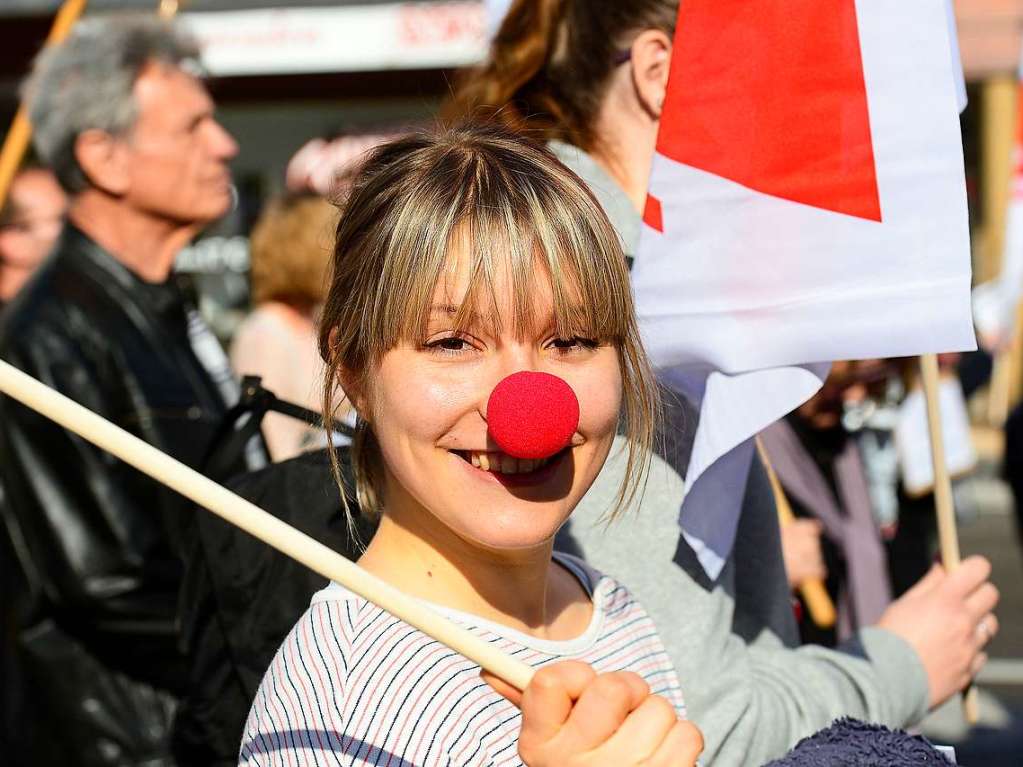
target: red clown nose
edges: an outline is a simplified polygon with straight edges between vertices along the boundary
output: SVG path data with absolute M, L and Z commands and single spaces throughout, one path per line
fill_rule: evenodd
M 507 376 L 494 389 L 488 401 L 487 414 L 489 433 L 502 451 L 511 456 L 522 459 L 541 459 L 553 455 L 568 445 L 577 428 L 579 419 L 579 403 L 572 389 L 563 379 L 547 373 L 523 371 Z

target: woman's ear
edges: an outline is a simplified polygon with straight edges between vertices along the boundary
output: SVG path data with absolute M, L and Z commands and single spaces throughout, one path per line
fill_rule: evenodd
M 74 143 L 74 155 L 85 176 L 93 186 L 113 196 L 122 196 L 129 191 L 130 181 L 130 161 L 128 149 L 124 142 L 104 131 L 96 129 L 90 129 L 79 134 Z
M 631 47 L 631 69 L 634 86 L 639 99 L 644 108 L 653 119 L 659 119 L 663 106 L 671 60 L 672 42 L 666 33 L 660 30 L 650 29 L 638 34 Z
M 331 383 L 340 386 L 347 400 L 363 420 L 369 421 L 369 413 L 367 395 L 365 388 L 365 377 L 357 373 L 343 364 L 336 364 L 328 359 L 326 365 L 336 371 L 336 380 Z M 338 346 L 338 327 L 333 327 L 330 332 L 328 342 L 328 356 L 332 356 Z
M 346 397 L 360 418 L 367 422 L 371 421 L 369 410 L 369 406 L 364 377 L 346 368 L 342 367 L 338 369 L 338 382 L 343 390 Z

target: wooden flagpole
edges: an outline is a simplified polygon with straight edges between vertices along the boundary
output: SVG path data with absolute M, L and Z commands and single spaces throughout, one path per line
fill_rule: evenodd
M 926 404 L 934 478 L 934 493 L 941 559 L 945 569 L 950 572 L 959 566 L 961 560 L 950 478 L 946 465 L 939 398 L 939 367 L 936 353 L 920 355 L 921 376 Z M 979 718 L 979 707 L 976 689 L 970 686 L 963 693 L 964 717 L 969 724 L 975 724 Z
M 164 19 L 171 19 L 179 12 L 181 3 L 177 0 L 160 0 L 159 6 L 157 11 L 159 16 Z
M 20 166 L 29 145 L 32 131 L 24 104 L 21 104 L 7 132 L 0 154 L 0 207 L 4 206 L 12 182 Z M 47 46 L 58 43 L 65 39 L 86 8 L 87 0 L 66 0 L 57 13 L 45 44 Z
M 814 624 L 823 629 L 828 629 L 834 626 L 836 621 L 836 612 L 833 602 L 821 579 L 808 579 L 799 584 L 798 589 Z M 758 436 L 755 440 L 757 450 L 766 470 L 776 505 L 779 522 L 782 528 L 795 521 L 795 516 L 779 479 L 774 470 L 761 439 Z
M 368 572 L 318 541 L 303 533 L 89 410 L 0 359 L 0 391 L 82 437 L 323 576 L 337 582 L 452 649 L 520 690 L 525 690 L 534 672 L 532 668 L 472 634 L 435 611 Z

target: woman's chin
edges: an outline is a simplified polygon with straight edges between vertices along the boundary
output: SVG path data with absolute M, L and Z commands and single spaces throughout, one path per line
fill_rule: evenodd
M 570 510 L 566 508 L 537 508 L 548 504 L 530 504 L 535 508 L 493 508 L 479 507 L 472 519 L 458 518 L 448 520 L 447 524 L 462 538 L 479 548 L 496 552 L 505 551 L 522 551 L 546 546 L 568 518 Z

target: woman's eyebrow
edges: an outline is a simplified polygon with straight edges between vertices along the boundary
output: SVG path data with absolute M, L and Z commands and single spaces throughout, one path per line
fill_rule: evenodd
M 430 317 L 448 317 L 453 318 L 458 314 L 462 307 L 461 305 L 453 304 L 435 304 L 430 307 Z M 473 308 L 467 314 L 465 319 L 468 324 L 477 323 L 481 321 L 482 315 Z
M 430 314 L 441 314 L 452 315 L 457 314 L 460 307 L 458 305 L 450 304 L 436 304 L 431 306 L 430 310 Z

